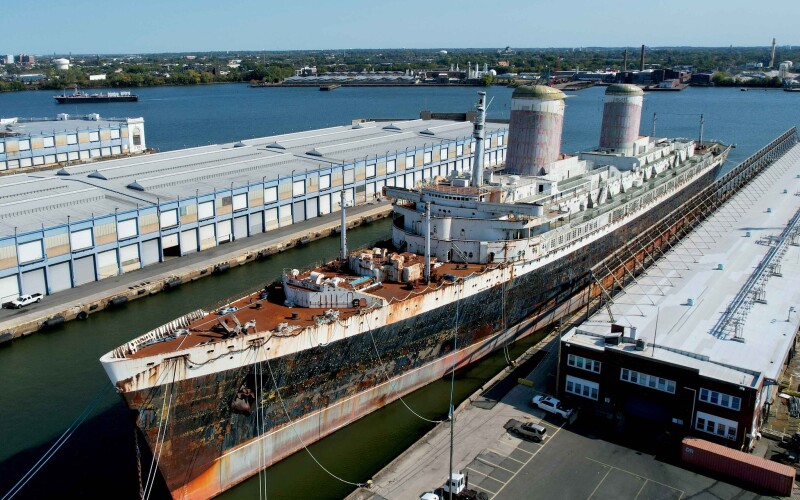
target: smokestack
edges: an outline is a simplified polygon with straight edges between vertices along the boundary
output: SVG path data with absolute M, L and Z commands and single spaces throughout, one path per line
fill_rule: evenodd
M 771 56 L 768 68 L 773 68 L 775 58 L 776 44 L 776 40 L 777 39 L 773 38 L 772 43 Z
M 525 175 L 539 175 L 548 173 L 548 166 L 559 158 L 565 103 L 565 94 L 554 88 L 541 85 L 519 87 L 513 92 L 506 163 L 508 172 Z
M 629 84 L 615 84 L 609 86 L 606 91 L 599 148 L 603 150 L 615 153 L 620 153 L 629 156 L 634 154 L 633 148 L 634 142 L 639 137 L 639 133 L 643 100 L 643 92 L 639 87 Z
M 643 71 L 644 69 L 645 53 L 645 45 L 642 45 L 641 47 L 640 60 L 640 71 Z
M 626 49 L 624 50 L 623 65 L 622 70 L 623 72 L 627 71 L 628 59 L 628 50 Z

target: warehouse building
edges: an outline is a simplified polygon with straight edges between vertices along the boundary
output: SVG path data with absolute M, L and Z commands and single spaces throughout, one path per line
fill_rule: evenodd
M 588 417 L 602 414 L 630 429 L 644 429 L 677 436 L 692 435 L 744 450 L 751 449 L 776 394 L 778 381 L 793 354 L 800 320 L 800 292 L 794 277 L 800 275 L 800 196 L 800 146 L 796 146 L 771 166 L 769 170 L 729 202 L 616 297 L 608 308 L 602 308 L 581 324 L 565 332 L 561 344 L 558 385 L 561 397 Z
M 34 119 L 4 118 L 0 119 L 0 171 L 28 167 L 44 167 L 60 163 L 89 161 L 95 159 L 108 158 L 144 152 L 146 148 L 143 118 L 103 119 L 97 114 L 81 116 L 71 116 L 67 114 L 60 114 L 54 119 Z
M 392 123 L 362 122 L 350 125 L 223 144 L 65 167 L 60 170 L 0 177 L 0 300 L 5 301 L 19 293 L 52 293 L 141 268 L 160 261 L 181 256 L 339 210 L 340 190 L 359 204 L 376 200 L 384 186 L 408 187 L 456 171 L 468 170 L 471 165 L 472 123 L 443 120 L 415 120 Z M 486 160 L 488 167 L 505 162 L 506 126 L 487 123 Z

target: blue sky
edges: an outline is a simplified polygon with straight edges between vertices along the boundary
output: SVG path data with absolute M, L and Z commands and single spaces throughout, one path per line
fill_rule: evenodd
M 4 4 L 1 23 L 0 52 L 36 54 L 186 52 L 220 50 L 272 50 L 301 49 L 505 47 L 657 46 L 680 45 L 703 46 L 767 46 L 775 36 L 779 45 L 800 45 L 797 21 L 800 17 L 800 1 L 686 0 L 572 0 L 568 1 L 510 0 L 477 1 L 467 0 L 344 0 L 326 1 L 284 0 L 134 0 L 105 2 L 80 0 L 37 0 Z

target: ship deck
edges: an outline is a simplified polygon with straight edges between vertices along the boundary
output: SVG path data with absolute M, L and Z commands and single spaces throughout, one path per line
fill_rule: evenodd
M 186 325 L 189 334 L 149 344 L 126 356 L 130 359 L 161 355 L 202 345 L 210 344 L 232 338 L 220 324 L 220 319 L 230 325 L 234 323 L 232 315 L 243 325 L 251 320 L 256 322 L 255 334 L 252 329 L 238 336 L 261 334 L 275 330 L 281 323 L 285 323 L 290 327 L 302 328 L 315 325 L 318 317 L 324 315 L 328 308 L 289 307 L 284 304 L 285 296 L 282 283 L 273 283 L 262 289 L 234 301 Z M 412 296 L 423 295 L 441 286 L 447 286 L 450 282 L 441 278 L 446 274 L 461 278 L 484 270 L 487 266 L 474 264 L 442 263 L 431 271 L 432 276 L 431 285 L 385 282 L 371 288 L 365 292 L 390 302 L 403 301 Z M 337 270 L 336 262 L 312 270 L 324 273 L 327 278 L 341 277 L 351 280 L 359 276 Z M 363 307 L 337 308 L 340 320 L 346 319 L 357 314 Z M 262 291 L 268 291 L 267 299 L 260 299 Z M 219 314 L 227 308 L 232 308 L 236 311 Z

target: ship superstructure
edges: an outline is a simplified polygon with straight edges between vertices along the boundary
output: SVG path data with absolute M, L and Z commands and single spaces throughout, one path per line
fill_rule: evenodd
M 555 319 L 558 306 L 587 287 L 591 267 L 712 181 L 729 150 L 719 145 L 614 133 L 598 150 L 571 157 L 552 151 L 552 142 L 560 133 L 564 94 L 546 87 L 523 87 L 514 92 L 506 171 L 484 171 L 481 157 L 485 96 L 481 94 L 473 137 L 476 150 L 471 176 L 455 173 L 434 183 L 408 188 L 386 187 L 385 194 L 396 200 L 391 247 L 351 253 L 314 270 L 286 270 L 280 280 L 217 311 L 197 310 L 113 350 L 100 360 L 137 419 L 137 423 L 159 459 L 159 466 L 175 498 L 211 497 L 327 434 L 458 367 L 466 365 Z M 626 105 L 606 107 L 605 113 L 616 113 L 626 120 L 604 119 L 604 127 L 639 125 L 629 114 L 641 111 L 641 91 L 627 86 L 611 86 L 606 99 Z

